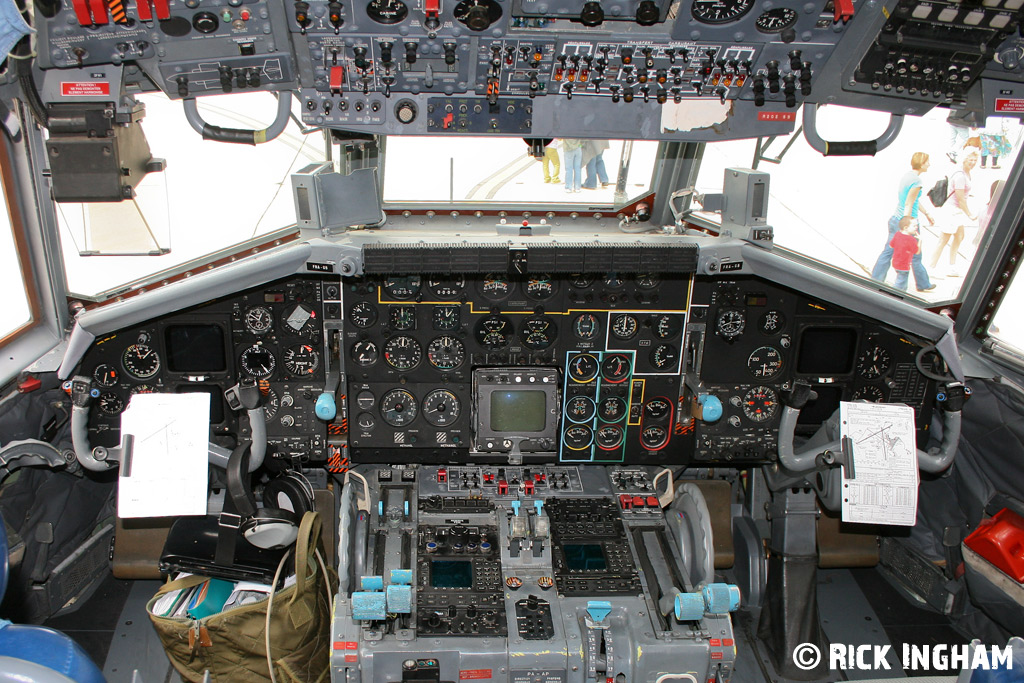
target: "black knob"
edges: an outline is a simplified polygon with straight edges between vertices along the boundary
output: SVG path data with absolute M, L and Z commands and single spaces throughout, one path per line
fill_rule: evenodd
M 596 27 L 603 23 L 604 19 L 604 12 L 599 2 L 593 1 L 585 3 L 581 11 L 579 20 L 582 25 L 589 27 Z
M 393 62 L 392 53 L 393 43 L 385 41 L 379 44 L 380 50 L 380 58 L 383 65 L 388 66 Z
M 532 594 L 527 597 L 526 603 L 526 609 L 532 611 L 536 611 L 539 606 L 539 600 L 537 596 Z
M 799 70 L 801 65 L 801 50 L 794 50 L 789 53 L 790 63 L 790 68 L 795 71 Z
M 406 51 L 405 58 L 406 62 L 411 65 L 416 62 L 417 56 L 417 51 L 418 43 L 410 41 L 404 43 L 405 51 Z
M 473 31 L 485 31 L 491 24 L 490 12 L 487 6 L 475 2 L 471 7 L 470 6 L 460 18 L 459 16 L 460 21 Z
M 620 58 L 623 64 L 627 65 L 632 63 L 632 59 L 634 51 L 632 47 L 622 47 L 619 52 Z
M 188 97 L 189 93 L 188 84 L 188 78 L 185 76 L 180 76 L 176 78 L 178 96 L 183 98 Z
M 354 57 L 354 64 L 358 70 L 366 70 L 368 63 L 365 58 L 367 51 L 365 47 L 360 46 L 353 49 Z
M 658 22 L 660 16 L 660 12 L 656 3 L 652 0 L 642 0 L 637 7 L 636 16 L 637 23 L 643 26 L 651 26 Z
M 192 23 L 193 26 L 198 32 L 206 34 L 216 31 L 219 25 L 219 21 L 216 15 L 206 11 L 197 13 L 193 16 Z
M 455 64 L 456 60 L 456 56 L 455 51 L 457 46 L 453 43 L 446 43 L 443 45 L 444 53 L 444 60 L 445 64 L 450 65 Z

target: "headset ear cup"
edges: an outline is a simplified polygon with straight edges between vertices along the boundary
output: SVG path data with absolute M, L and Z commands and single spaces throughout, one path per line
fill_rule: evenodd
M 283 476 L 271 480 L 264 486 L 263 497 L 264 506 L 268 508 L 277 508 L 292 511 L 300 520 L 304 513 L 314 509 L 314 504 L 311 485 L 299 474 L 291 472 Z
M 247 541 L 258 548 L 267 549 L 285 548 L 293 544 L 297 538 L 299 518 L 291 511 L 272 508 L 258 510 L 255 516 L 245 520 L 241 527 L 242 532 Z

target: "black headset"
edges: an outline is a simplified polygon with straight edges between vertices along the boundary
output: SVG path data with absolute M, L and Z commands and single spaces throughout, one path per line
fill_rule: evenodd
M 303 515 L 314 508 L 312 485 L 298 472 L 290 471 L 269 481 L 264 487 L 263 500 L 268 507 L 258 507 L 249 483 L 248 467 L 250 447 L 246 445 L 235 449 L 229 458 L 226 470 L 227 487 L 231 500 L 242 520 L 239 528 L 246 540 L 254 546 L 264 549 L 285 548 L 296 541 L 299 523 Z

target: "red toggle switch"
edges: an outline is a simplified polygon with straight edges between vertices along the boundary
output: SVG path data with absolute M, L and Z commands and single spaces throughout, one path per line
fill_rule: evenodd
M 500 480 L 498 483 L 498 495 L 508 495 L 508 482 L 505 480 Z
M 341 93 L 344 83 L 345 68 L 342 66 L 333 66 L 330 70 L 329 80 L 330 90 L 333 93 Z
M 153 0 L 157 19 L 160 20 L 166 20 L 170 18 L 169 0 Z
M 447 483 L 447 472 L 446 468 L 439 468 L 437 472 L 437 483 Z M 332 77 L 332 90 L 333 88 L 333 79 Z
M 657 497 L 653 496 L 648 496 L 646 500 L 647 507 L 656 508 L 660 507 L 659 501 Z
M 834 0 L 834 22 L 844 21 L 844 23 L 854 16 L 854 11 L 853 0 Z
M 628 494 L 621 494 L 620 497 L 620 507 L 624 510 L 630 510 L 632 507 L 632 496 Z
M 532 495 L 534 492 L 534 481 L 524 481 L 524 493 L 527 495 Z
M 439 20 L 440 4 L 440 0 L 426 0 L 425 7 L 425 14 L 427 19 Z
M 136 0 L 137 12 L 139 19 L 143 21 L 152 21 L 152 10 L 149 4 L 149 0 Z
M 81 25 L 85 26 L 106 24 L 109 23 L 106 4 L 104 0 L 73 0 L 73 6 L 77 19 Z
M 644 498 L 639 496 L 634 496 L 632 502 L 633 506 L 636 508 L 644 508 L 645 504 Z
M 445 130 L 451 128 L 454 120 L 454 115 L 450 112 L 445 115 L 445 116 L 442 122 L 442 126 Z

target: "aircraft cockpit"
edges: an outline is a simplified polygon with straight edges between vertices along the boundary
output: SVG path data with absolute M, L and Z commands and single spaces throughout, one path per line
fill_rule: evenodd
M 0 519 L 0 681 L 285 681 L 349 683 L 702 683 L 861 680 L 923 676 L 945 681 L 1011 681 L 1024 677 L 1024 469 L 1024 326 L 1019 320 L 1024 124 L 1024 11 L 1019 0 L 827 0 L 368 0 L 0 0 L 0 177 L 7 211 L 0 212 Z

